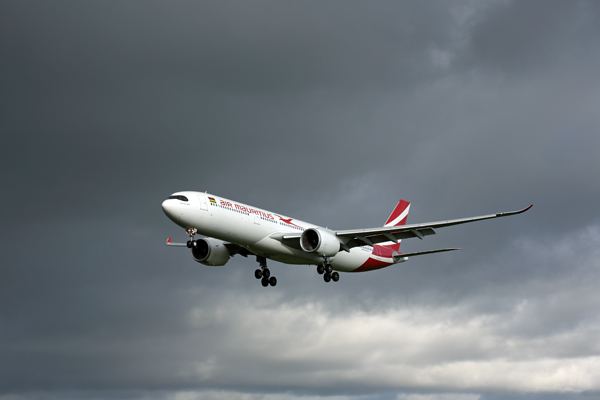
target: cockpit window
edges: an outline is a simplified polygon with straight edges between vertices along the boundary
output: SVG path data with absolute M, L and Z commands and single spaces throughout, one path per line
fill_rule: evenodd
M 181 201 L 186 201 L 187 203 L 188 199 L 188 198 L 184 196 L 180 195 L 173 195 L 168 197 L 170 198 L 168 199 L 177 199 Z

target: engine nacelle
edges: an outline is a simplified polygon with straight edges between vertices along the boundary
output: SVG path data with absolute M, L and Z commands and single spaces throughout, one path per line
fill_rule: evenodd
M 314 228 L 309 228 L 304 231 L 301 236 L 300 241 L 301 248 L 306 252 L 311 253 L 315 253 L 320 256 L 327 257 L 334 257 L 340 250 L 340 241 L 335 235 L 325 230 Z
M 195 241 L 195 244 L 192 248 L 191 253 L 194 260 L 202 264 L 212 266 L 222 266 L 226 264 L 230 257 L 229 251 L 221 240 L 209 238 L 200 238 Z

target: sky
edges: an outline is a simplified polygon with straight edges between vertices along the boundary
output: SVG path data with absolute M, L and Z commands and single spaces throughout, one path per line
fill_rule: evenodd
M 600 135 L 600 3 L 593 1 L 274 1 L 99 1 L 0 1 L 0 265 L 0 400 L 112 399 L 177 400 L 600 400 Z M 399 199 L 412 201 L 408 224 L 533 208 L 518 216 L 440 229 L 424 240 L 403 240 L 401 251 L 408 252 L 457 246 L 461 251 L 429 255 L 374 272 L 342 275 L 339 282 L 326 284 L 313 267 L 268 263 L 279 284 L 265 289 L 253 276 L 256 260 L 235 256 L 222 268 L 194 263 L 187 249 L 164 247 L 166 237 L 185 241 L 185 233 L 163 214 L 160 205 L 171 193 L 183 190 L 204 191 L 337 230 L 382 226 Z

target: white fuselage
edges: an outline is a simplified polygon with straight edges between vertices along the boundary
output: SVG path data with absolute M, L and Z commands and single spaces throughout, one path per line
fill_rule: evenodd
M 188 200 L 184 201 L 176 198 L 166 199 L 162 204 L 164 212 L 173 222 L 186 229 L 196 229 L 199 234 L 236 244 L 259 256 L 289 264 L 299 264 L 318 265 L 324 262 L 324 258 L 287 244 L 280 239 L 286 235 L 299 235 L 306 229 L 311 228 L 328 229 L 279 214 L 206 193 L 187 191 L 175 193 L 172 197 L 178 196 Z M 378 269 L 395 263 L 393 258 L 374 255 L 372 246 L 353 247 L 349 252 L 341 251 L 329 260 L 333 269 L 347 272 Z

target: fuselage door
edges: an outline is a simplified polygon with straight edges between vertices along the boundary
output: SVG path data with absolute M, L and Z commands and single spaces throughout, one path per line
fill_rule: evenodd
M 203 210 L 208 211 L 208 208 L 206 196 L 203 194 L 198 194 L 198 196 L 200 203 L 200 209 Z

